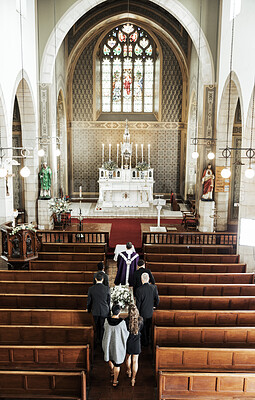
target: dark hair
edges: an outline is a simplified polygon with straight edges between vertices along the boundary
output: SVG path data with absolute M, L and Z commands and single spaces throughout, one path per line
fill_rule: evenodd
M 132 243 L 130 242 L 129 241 L 126 245 L 127 250 L 128 249 L 131 249 L 132 247 Z
M 143 259 L 139 259 L 138 264 L 139 267 L 144 265 L 145 263 Z
M 104 265 L 103 262 L 99 262 L 97 265 L 98 270 L 102 271 L 104 269 Z
M 121 309 L 122 308 L 118 305 L 120 304 L 114 304 L 112 307 L 112 314 L 116 316 L 117 315 L 120 313 Z
M 97 272 L 96 276 L 94 277 L 98 280 L 96 281 L 102 281 L 104 278 L 104 274 L 101 272 Z

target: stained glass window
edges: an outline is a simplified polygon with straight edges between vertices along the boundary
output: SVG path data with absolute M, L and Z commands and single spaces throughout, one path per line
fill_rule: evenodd
M 100 51 L 101 57 L 101 74 L 102 112 L 115 112 L 152 113 L 154 110 L 155 70 L 156 48 L 154 41 L 148 33 L 140 27 L 133 25 L 135 24 L 126 23 L 115 28 L 107 34 L 102 42 Z

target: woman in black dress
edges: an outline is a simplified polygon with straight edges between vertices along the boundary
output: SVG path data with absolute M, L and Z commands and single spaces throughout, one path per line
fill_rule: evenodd
M 130 304 L 129 309 L 129 314 L 126 320 L 127 327 L 129 331 L 129 336 L 127 342 L 127 353 L 126 358 L 127 374 L 131 379 L 131 385 L 134 386 L 135 384 L 136 375 L 138 370 L 138 358 L 141 351 L 141 331 L 143 324 L 143 318 L 139 314 L 139 312 L 135 304 Z

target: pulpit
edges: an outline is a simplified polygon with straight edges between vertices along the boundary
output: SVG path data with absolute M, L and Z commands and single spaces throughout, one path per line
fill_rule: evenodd
M 30 260 L 34 259 L 38 257 L 38 250 L 39 244 L 35 230 L 27 229 L 25 225 L 19 229 L 15 228 L 15 230 L 11 227 L 7 225 L 1 225 L 2 239 L 2 253 L 1 258 L 12 265 L 13 267 L 18 269 L 23 267 Z

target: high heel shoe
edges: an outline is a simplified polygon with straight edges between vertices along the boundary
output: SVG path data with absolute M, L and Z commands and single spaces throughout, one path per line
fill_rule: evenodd
M 131 378 L 131 370 L 127 370 L 126 373 L 129 378 Z
M 114 382 L 113 380 L 112 385 L 112 386 L 116 388 L 118 386 L 119 382 L 119 381 Z
M 132 378 L 131 381 L 131 386 L 134 387 L 135 385 L 135 378 Z

